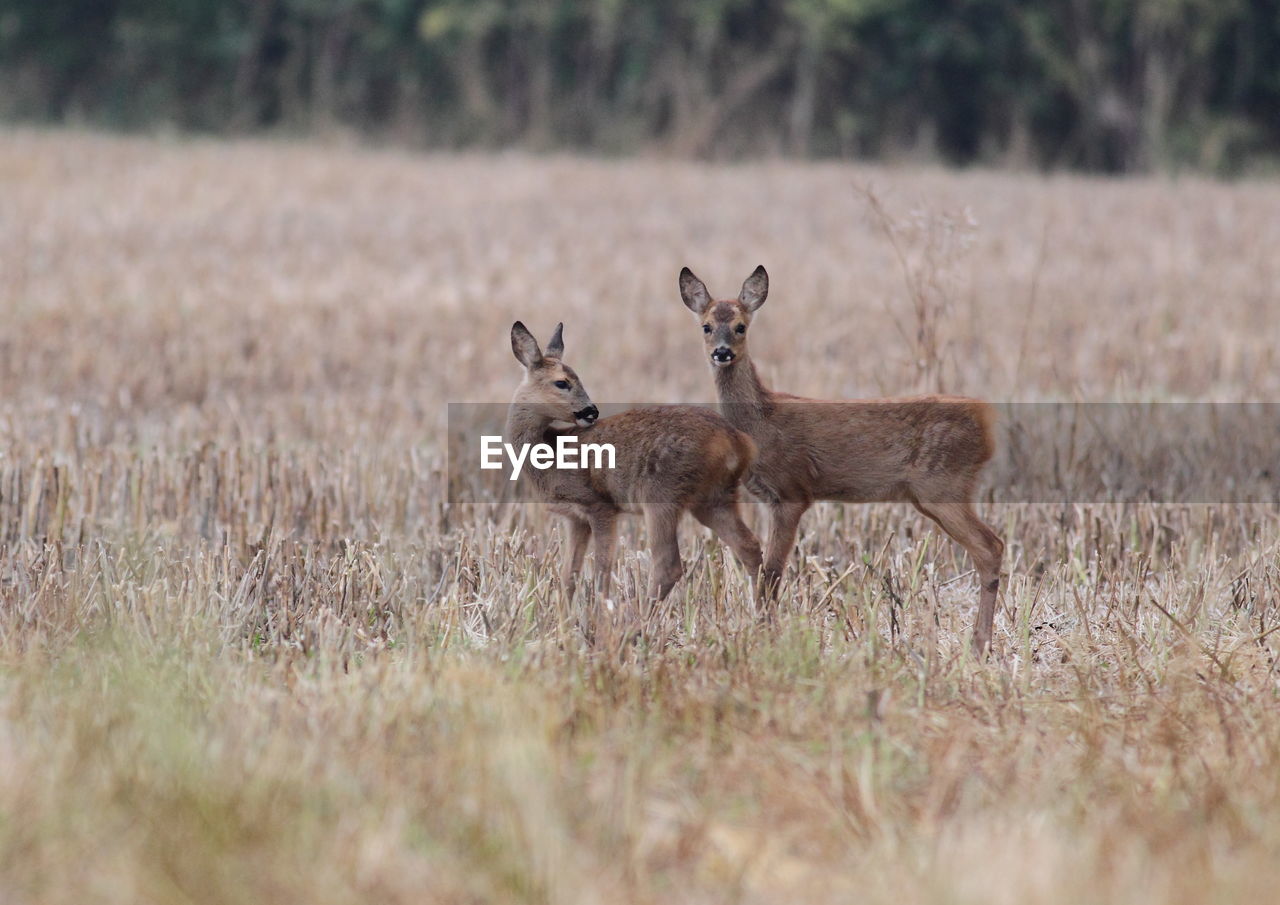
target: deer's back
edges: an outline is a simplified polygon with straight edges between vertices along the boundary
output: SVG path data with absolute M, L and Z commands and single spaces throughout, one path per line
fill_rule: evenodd
M 645 503 L 664 502 L 686 507 L 735 487 L 754 461 L 756 450 L 752 439 L 710 410 L 689 406 L 663 406 L 634 409 L 603 419 L 590 428 L 578 431 L 579 443 L 609 443 L 614 445 L 616 468 L 593 470 L 590 474 L 592 485 L 622 508 Z
M 906 499 L 928 485 L 954 488 L 957 495 L 967 494 L 994 450 L 992 412 L 986 403 L 965 397 L 929 396 L 827 402 L 775 393 L 772 403 L 749 429 L 761 452 L 747 486 L 764 499 L 824 499 L 866 501 Z

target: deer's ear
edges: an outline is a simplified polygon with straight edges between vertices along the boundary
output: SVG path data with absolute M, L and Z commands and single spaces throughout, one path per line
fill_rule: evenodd
M 541 364 L 543 356 L 538 343 L 522 322 L 517 321 L 513 325 L 511 331 L 511 342 L 513 352 L 516 358 L 522 365 L 531 370 Z
M 688 267 L 683 267 L 680 273 L 679 280 L 680 293 L 684 304 L 697 315 L 701 316 L 711 303 L 711 298 L 704 284 Z
M 563 323 L 558 323 L 549 342 L 548 346 L 545 353 L 548 357 L 560 358 L 563 354 L 564 346 L 562 333 L 563 331 Z
M 763 305 L 768 295 L 768 274 L 763 266 L 758 266 L 744 283 L 738 300 L 748 311 L 753 312 Z

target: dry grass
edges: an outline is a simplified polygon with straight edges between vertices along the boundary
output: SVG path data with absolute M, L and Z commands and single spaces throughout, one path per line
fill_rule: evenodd
M 506 514 L 444 502 L 445 401 L 505 401 L 518 377 L 506 330 L 519 317 L 541 334 L 563 318 L 570 357 L 598 401 L 706 400 L 712 395 L 696 332 L 674 289 L 684 262 L 726 294 L 760 261 L 774 278 L 752 345 L 776 386 L 833 397 L 945 387 L 998 399 L 1280 399 L 1274 316 L 1280 302 L 1280 185 L 1083 179 L 774 164 L 729 167 L 558 159 L 443 157 L 263 144 L 167 143 L 67 134 L 5 133 L 0 148 L 0 902 L 156 902 L 1260 902 L 1280 885 L 1279 517 L 1274 506 L 986 506 L 1010 542 L 995 661 L 976 665 L 963 655 L 977 592 L 967 566 L 913 513 L 897 507 L 818 507 L 804 522 L 785 619 L 770 629 L 751 622 L 743 576 L 701 532 L 687 528 L 688 574 L 645 644 L 617 652 L 586 651 L 553 605 L 559 528 L 535 506 Z M 635 524 L 622 539 L 624 586 L 641 582 L 647 565 Z M 878 210 L 854 186 L 874 186 Z

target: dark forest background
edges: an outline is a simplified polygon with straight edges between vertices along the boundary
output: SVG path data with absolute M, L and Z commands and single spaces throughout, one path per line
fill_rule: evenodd
M 648 151 L 721 158 L 762 155 L 927 159 L 957 163 L 1125 172 L 1188 168 L 1224 174 L 1280 169 L 1280 0 L 526 0 L 0 0 L 0 115 L 10 121 L 80 124 L 128 129 L 168 128 L 230 134 L 270 131 L 294 134 L 352 133 L 425 147 L 582 149 L 605 153 Z

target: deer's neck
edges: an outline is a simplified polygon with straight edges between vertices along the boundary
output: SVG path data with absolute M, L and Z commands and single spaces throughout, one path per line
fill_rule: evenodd
M 763 417 L 770 402 L 772 394 L 759 377 L 753 362 L 745 357 L 729 367 L 717 369 L 715 373 L 716 386 L 724 417 L 740 429 L 748 429 L 750 425 Z
M 518 399 L 513 399 L 509 407 L 504 436 L 504 441 L 516 448 L 528 449 L 535 445 L 548 442 L 552 421 L 523 404 Z M 527 487 L 531 488 L 536 495 L 544 499 L 556 496 L 556 490 L 565 480 L 563 472 L 526 467 L 521 471 L 519 480 Z
M 517 400 L 513 400 L 509 406 L 505 432 L 505 441 L 514 444 L 535 444 L 543 442 L 551 422 L 546 416 L 539 414 Z

